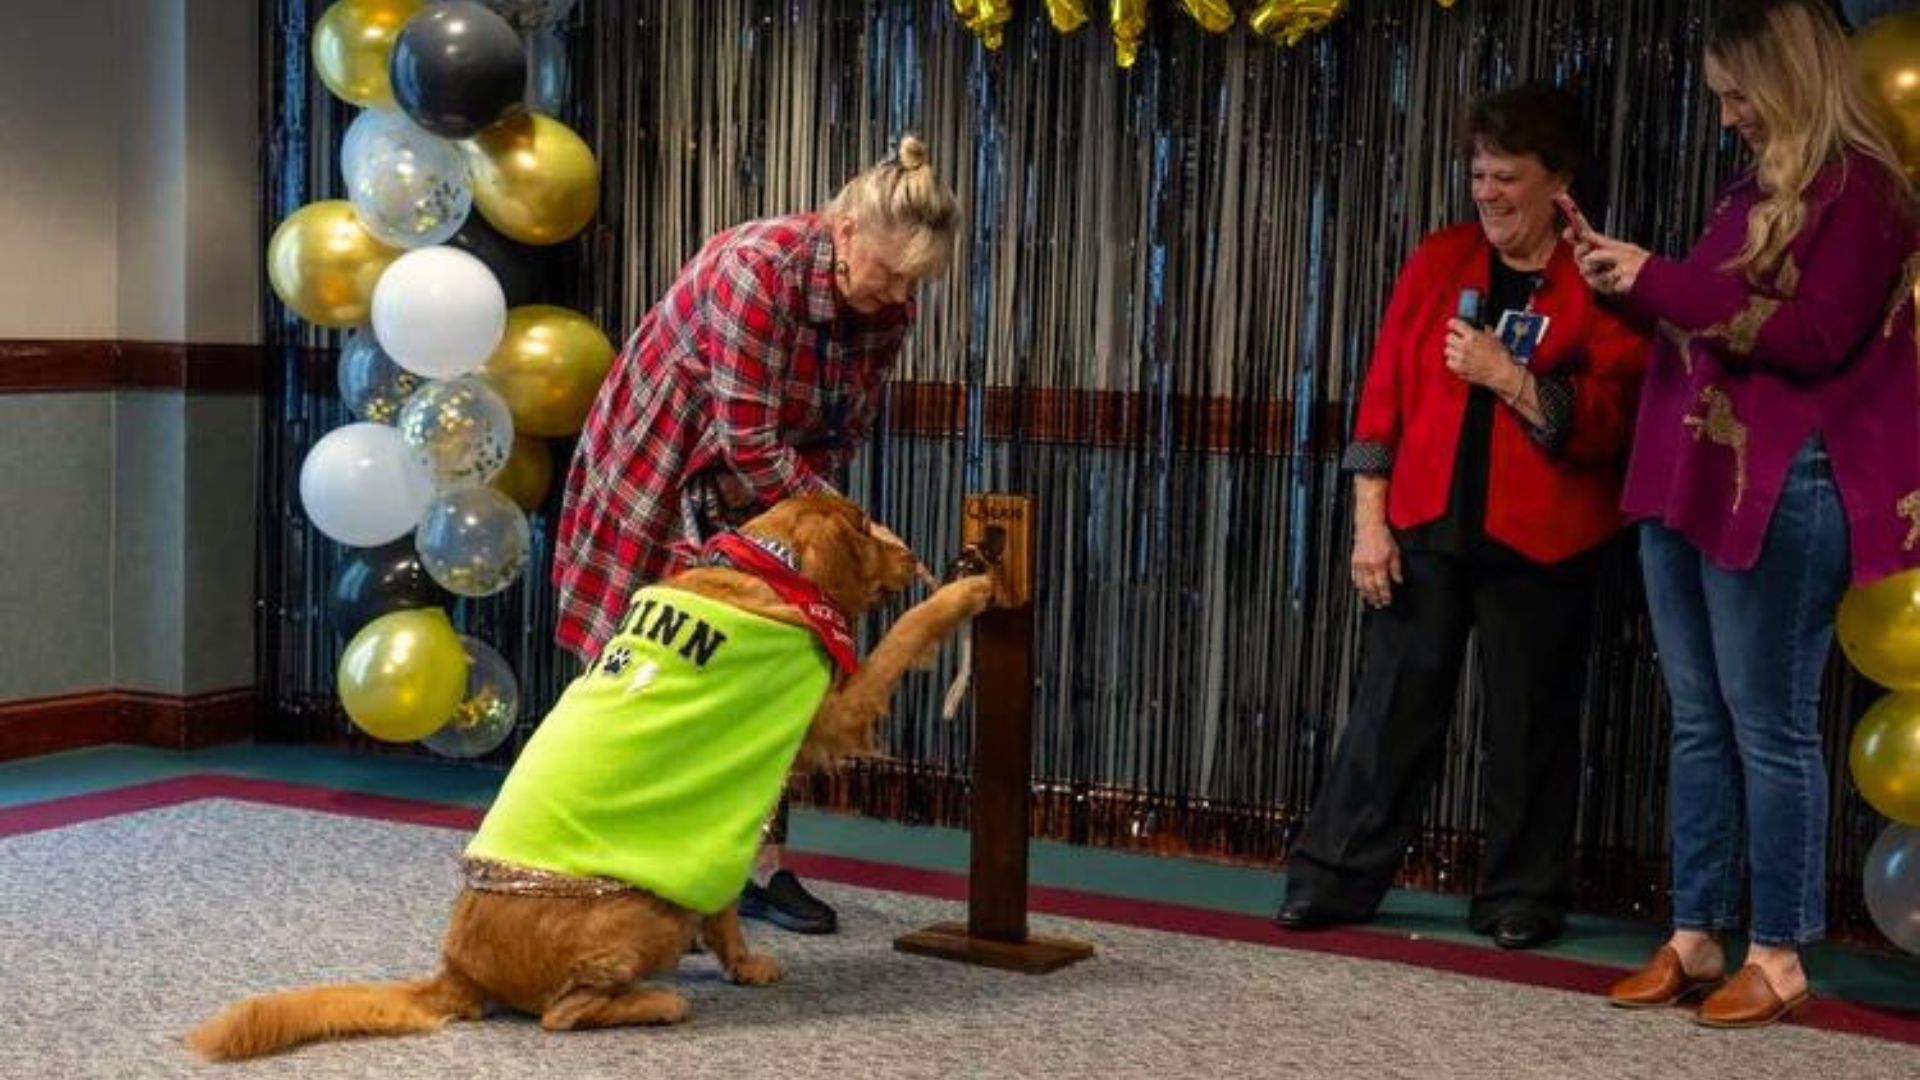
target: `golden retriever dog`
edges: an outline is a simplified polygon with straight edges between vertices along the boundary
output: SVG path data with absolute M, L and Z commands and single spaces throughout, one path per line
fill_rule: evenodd
M 450 1020 L 478 1020 L 490 1003 L 535 1016 L 550 1030 L 680 1022 L 689 1010 L 681 994 L 642 981 L 673 970 L 697 937 L 735 984 L 764 985 L 778 981 L 782 970 L 771 957 L 748 950 L 734 905 L 707 916 L 626 882 L 538 870 L 503 890 L 475 877 L 470 861 L 466 886 L 454 902 L 438 974 L 418 981 L 313 987 L 239 1001 L 189 1034 L 188 1044 L 210 1060 L 257 1057 L 316 1040 L 356 1035 L 394 1035 L 435 1030 Z M 818 680 L 824 696 L 798 731 L 772 759 L 774 783 L 787 769 L 818 766 L 869 749 L 875 727 L 905 669 L 990 603 L 993 580 L 981 574 L 952 581 L 903 614 L 852 673 Z M 910 552 L 873 536 L 867 518 L 850 502 L 833 496 L 811 495 L 784 501 L 741 527 L 739 534 L 787 558 L 843 614 L 855 617 L 911 584 L 917 569 Z M 810 626 L 806 615 L 760 577 L 726 565 L 707 565 L 676 575 L 661 585 L 790 627 Z M 713 882 L 736 896 L 745 879 Z M 595 665 L 609 667 L 607 649 Z M 502 795 L 516 782 L 510 773 Z

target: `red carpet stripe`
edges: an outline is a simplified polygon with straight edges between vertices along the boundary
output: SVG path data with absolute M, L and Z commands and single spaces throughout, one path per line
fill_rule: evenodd
M 1032 912 L 1203 937 L 1402 964 L 1516 984 L 1598 995 L 1621 974 L 1621 969 L 1576 960 L 1349 928 L 1301 934 L 1282 931 L 1267 918 L 1153 901 L 1128 899 L 1047 886 L 1032 886 L 1028 893 Z M 0 809 L 0 837 L 19 835 L 204 799 L 224 798 L 385 821 L 459 829 L 475 828 L 484 812 L 477 808 L 280 782 L 204 773 Z M 814 853 L 790 852 L 787 862 L 800 875 L 844 884 L 955 901 L 967 899 L 967 877 L 959 874 Z M 1920 1045 L 1920 1014 L 1818 997 L 1791 1022 L 1811 1027 Z

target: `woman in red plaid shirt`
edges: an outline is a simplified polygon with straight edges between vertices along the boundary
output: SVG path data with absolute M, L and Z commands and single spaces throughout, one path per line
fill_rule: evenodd
M 869 428 L 916 311 L 912 296 L 918 281 L 945 270 L 959 223 L 957 199 L 932 173 L 922 140 L 907 135 L 896 155 L 853 178 L 823 210 L 749 222 L 710 238 L 629 337 L 584 426 L 568 478 L 552 570 L 558 593 L 557 642 L 586 662 L 598 653 L 638 588 L 687 566 L 706 537 L 789 496 L 832 489 Z M 763 915 L 790 929 L 829 933 L 836 925 L 833 910 L 807 894 L 789 872 L 779 871 L 748 887 L 740 912 Z M 762 873 L 777 863 L 785 817 L 784 803 L 770 832 Z

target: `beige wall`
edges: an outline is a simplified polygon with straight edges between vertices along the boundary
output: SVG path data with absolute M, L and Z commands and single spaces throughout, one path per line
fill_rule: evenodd
M 240 343 L 259 341 L 260 233 L 257 5 L 239 0 L 65 0 L 56 4 L 9 4 L 9 30 L 0 45 L 0 340 L 49 338 Z M 113 688 L 188 695 L 245 685 L 252 680 L 253 499 L 258 437 L 258 400 L 172 391 L 0 395 L 0 519 L 12 522 L 0 575 L 0 701 Z
M 116 334 L 116 233 L 121 85 L 116 10 L 127 0 L 65 0 L 59 3 L 9 3 L 6 33 L 0 36 L 0 338 L 106 338 Z

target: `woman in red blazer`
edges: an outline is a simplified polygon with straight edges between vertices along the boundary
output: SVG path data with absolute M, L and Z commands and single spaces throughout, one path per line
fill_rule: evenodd
M 1417 828 L 1441 762 L 1469 630 L 1477 630 L 1485 709 L 1483 819 L 1488 848 L 1485 878 L 1470 910 L 1471 926 L 1509 948 L 1532 948 L 1560 932 L 1570 900 L 1579 757 L 1578 727 L 1596 550 L 1618 531 L 1621 468 L 1647 343 L 1597 304 L 1560 235 L 1555 202 L 1584 163 L 1578 108 L 1569 95 L 1546 84 L 1527 84 L 1484 98 L 1470 110 L 1467 130 L 1477 222 L 1435 232 L 1418 247 L 1396 284 L 1365 381 L 1344 468 L 1355 474 L 1354 586 L 1369 607 L 1362 678 L 1333 767 L 1289 860 L 1281 925 L 1300 930 L 1372 916 Z

